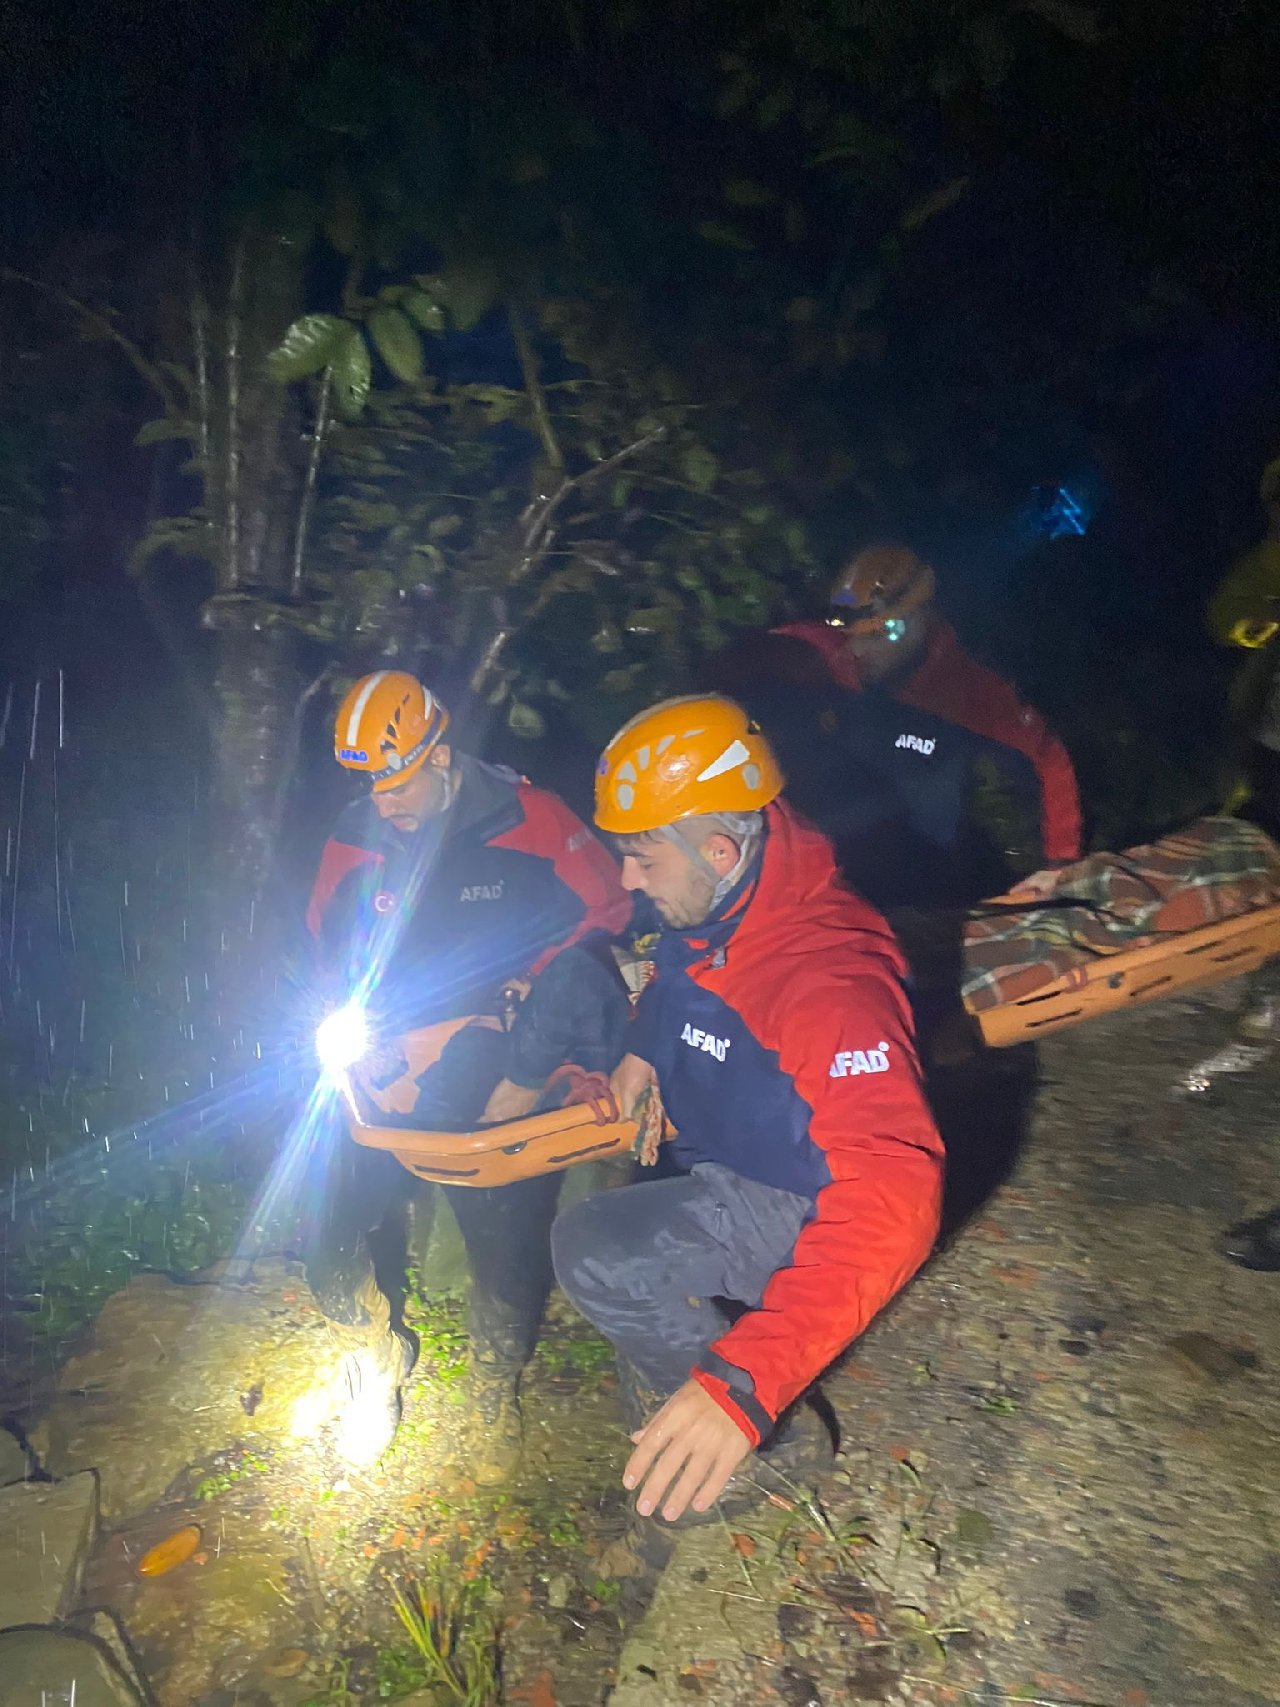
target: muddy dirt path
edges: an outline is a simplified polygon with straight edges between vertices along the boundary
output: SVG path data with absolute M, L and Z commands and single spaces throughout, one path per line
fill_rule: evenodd
M 1189 1100 L 1169 1095 L 1177 1079 L 1229 1035 L 1234 990 L 1099 1022 L 1042 1043 L 1025 1147 L 1010 1178 L 829 1382 L 846 1443 L 840 1473 L 823 1489 L 820 1511 L 762 1512 L 760 1520 L 683 1541 L 650 1611 L 625 1650 L 615 1707 L 652 1707 L 690 1695 L 718 1702 L 994 1704 L 1007 1700 L 1098 1704 L 1102 1707 L 1267 1707 L 1280 1697 L 1280 1276 L 1243 1272 L 1216 1255 L 1213 1238 L 1223 1223 L 1280 1198 L 1280 1060 Z

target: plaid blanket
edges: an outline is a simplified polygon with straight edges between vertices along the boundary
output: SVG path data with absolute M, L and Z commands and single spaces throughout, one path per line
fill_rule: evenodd
M 1017 1000 L 1054 981 L 1081 964 L 1280 902 L 1280 848 L 1252 824 L 1233 818 L 1209 816 L 1183 830 L 1121 854 L 1098 853 L 1059 871 L 1052 893 L 1029 903 L 991 902 L 971 911 L 963 925 L 961 990 L 968 1006 L 977 1011 Z

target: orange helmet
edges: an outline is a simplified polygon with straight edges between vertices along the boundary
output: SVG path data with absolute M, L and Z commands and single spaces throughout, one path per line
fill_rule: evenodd
M 376 793 L 395 787 L 421 767 L 432 748 L 441 740 L 449 725 L 449 713 L 420 681 L 404 671 L 381 671 L 364 677 L 354 684 L 341 703 L 335 721 L 335 758 L 344 768 L 365 774 Z
M 595 823 L 613 834 L 640 834 L 665 827 L 683 818 L 705 814 L 758 811 L 778 796 L 785 782 L 774 755 L 759 728 L 736 702 L 720 696 L 696 695 L 666 700 L 631 719 L 611 740 L 598 763 L 595 790 Z
M 854 634 L 874 634 L 884 631 L 888 623 L 898 621 L 927 604 L 934 594 L 936 582 L 933 568 L 907 546 L 889 544 L 867 547 L 849 561 L 832 590 L 829 623 Z

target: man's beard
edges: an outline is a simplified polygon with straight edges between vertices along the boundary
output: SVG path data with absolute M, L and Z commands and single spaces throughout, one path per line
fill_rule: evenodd
M 691 869 L 685 893 L 674 900 L 654 903 L 664 922 L 674 929 L 684 929 L 703 923 L 713 909 L 717 879 L 695 866 Z
M 387 821 L 395 831 L 406 836 L 417 836 L 430 820 L 440 817 L 449 808 L 455 793 L 451 772 L 436 772 L 431 774 L 423 803 L 416 812 L 407 812 L 401 815 L 393 814 Z

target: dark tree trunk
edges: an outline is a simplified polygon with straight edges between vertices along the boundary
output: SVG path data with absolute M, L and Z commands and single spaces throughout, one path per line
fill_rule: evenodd
M 296 634 L 293 628 L 270 622 L 270 609 L 259 596 L 219 596 L 206 607 L 204 623 L 218 635 L 213 684 L 217 720 L 214 735 L 214 775 L 222 859 L 220 870 L 230 890 L 247 898 L 259 899 L 273 870 L 279 831 L 280 805 L 288 783 L 281 770 L 292 760 L 294 714 L 300 691 Z
M 236 233 L 231 246 L 224 312 L 214 318 L 210 362 L 221 368 L 209 389 L 211 426 L 206 485 L 209 508 L 218 532 L 217 592 L 205 607 L 203 623 L 216 634 L 214 758 L 224 879 L 240 895 L 260 896 L 272 872 L 280 804 L 288 786 L 282 769 L 292 761 L 291 728 L 300 690 L 297 630 L 289 620 L 306 456 L 297 397 L 266 374 L 265 358 L 302 307 L 301 248 L 268 226 L 247 226 Z

